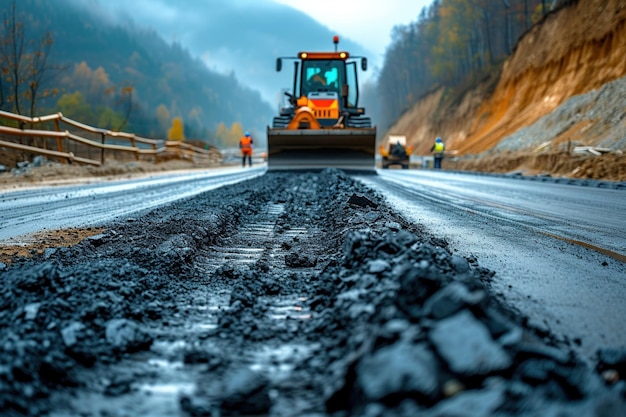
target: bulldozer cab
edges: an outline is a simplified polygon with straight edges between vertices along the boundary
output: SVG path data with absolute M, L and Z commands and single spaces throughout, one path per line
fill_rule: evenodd
M 301 70 L 296 72 L 298 75 L 296 82 L 296 90 L 293 94 L 297 97 L 306 96 L 313 92 L 333 92 L 338 94 L 342 108 L 356 108 L 358 104 L 358 83 L 356 62 L 347 62 L 343 59 L 303 59 L 301 62 Z

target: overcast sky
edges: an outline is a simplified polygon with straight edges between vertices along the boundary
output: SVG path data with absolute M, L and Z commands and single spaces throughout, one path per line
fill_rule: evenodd
M 423 8 L 431 4 L 433 0 L 296 0 L 273 0 L 279 3 L 285 4 L 302 11 L 332 30 L 340 32 L 354 41 L 362 45 L 376 54 L 375 61 L 382 59 L 386 48 L 390 41 L 390 35 L 393 27 L 397 25 L 406 25 L 416 20 Z
M 275 72 L 275 59 L 279 56 L 291 56 L 301 50 L 326 50 L 332 48 L 332 35 L 337 34 L 341 37 L 340 47 L 356 55 L 366 55 L 370 62 L 370 70 L 360 75 L 362 81 L 376 75 L 376 69 L 382 66 L 385 51 L 391 40 L 391 33 L 394 26 L 405 25 L 417 20 L 421 10 L 431 4 L 432 0 L 69 0 L 115 23 L 130 20 L 140 25 L 153 28 L 168 42 L 176 41 L 206 63 L 209 68 L 224 73 L 234 72 L 237 79 L 261 93 L 269 103 L 275 102 L 277 96 L 282 97 L 281 89 L 292 85 L 292 72 L 287 70 L 280 73 Z

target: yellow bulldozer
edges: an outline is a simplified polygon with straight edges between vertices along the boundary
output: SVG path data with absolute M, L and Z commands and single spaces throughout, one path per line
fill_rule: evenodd
M 384 144 L 380 146 L 381 164 L 382 169 L 387 169 L 393 165 L 399 166 L 403 169 L 408 169 L 410 166 L 410 157 L 414 147 L 406 144 L 406 136 L 402 135 L 389 135 L 386 146 Z
M 285 93 L 288 99 L 288 104 L 280 109 L 280 113 L 267 128 L 268 152 L 268 171 L 336 168 L 351 171 L 375 173 L 376 127 L 372 127 L 371 119 L 365 116 L 365 109 L 358 106 L 359 93 L 357 71 L 358 62 L 364 72 L 367 68 L 367 59 L 363 57 L 351 57 L 348 52 L 337 51 L 338 37 L 333 38 L 335 46 L 335 52 L 301 52 L 295 57 L 277 57 L 276 70 L 281 72 L 283 59 L 294 60 L 293 90 Z

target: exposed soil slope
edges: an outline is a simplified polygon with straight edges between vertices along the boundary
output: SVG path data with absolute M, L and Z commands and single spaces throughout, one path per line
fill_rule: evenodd
M 480 154 L 495 147 L 507 138 L 551 115 L 551 119 L 536 127 L 543 135 L 541 143 L 548 142 L 552 146 L 543 146 L 540 151 L 555 151 L 560 143 L 572 150 L 575 145 L 601 146 L 616 150 L 626 150 L 626 125 L 624 104 L 626 66 L 626 7 L 621 0 L 576 1 L 554 13 L 549 14 L 543 21 L 533 27 L 519 42 L 513 54 L 504 65 L 500 74 L 494 74 L 475 88 L 454 97 L 449 91 L 439 90 L 421 100 L 394 125 L 389 132 L 406 134 L 419 155 L 428 155 L 433 138 L 443 136 L 449 150 L 456 150 L 460 155 Z M 520 134 L 506 151 L 537 151 L 537 131 L 530 130 Z M 475 169 L 492 170 L 487 164 L 474 164 Z M 623 179 L 614 174 L 612 179 Z M 604 89 L 610 82 L 612 87 Z M 518 153 L 513 159 L 521 158 Z M 593 175 L 598 176 L 599 168 Z

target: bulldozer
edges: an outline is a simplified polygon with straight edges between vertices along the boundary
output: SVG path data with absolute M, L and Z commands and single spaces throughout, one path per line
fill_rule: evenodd
M 402 135 L 388 135 L 387 146 L 383 145 L 380 146 L 381 164 L 382 169 L 387 169 L 395 165 L 399 166 L 403 169 L 408 169 L 410 166 L 410 159 L 413 149 L 412 145 L 407 145 L 406 140 L 406 136 Z
M 337 50 L 339 39 L 336 35 L 333 39 L 335 52 L 299 52 L 296 57 L 279 57 L 276 61 L 276 71 L 281 71 L 283 60 L 294 60 L 293 90 L 283 92 L 287 98 L 287 105 L 280 108 L 279 116 L 273 117 L 272 126 L 267 126 L 268 153 L 267 162 L 269 171 L 293 170 L 317 170 L 327 168 L 335 168 L 366 173 L 375 173 L 376 126 L 372 127 L 371 119 L 365 116 L 365 109 L 358 106 L 359 93 L 357 72 L 357 65 L 360 61 L 361 71 L 367 70 L 367 59 L 363 57 L 351 57 L 348 52 Z

